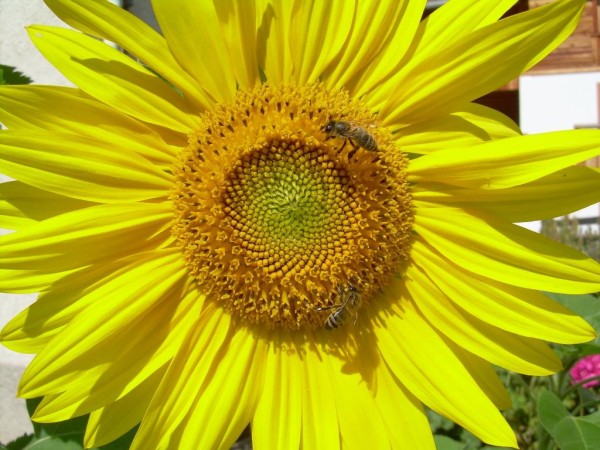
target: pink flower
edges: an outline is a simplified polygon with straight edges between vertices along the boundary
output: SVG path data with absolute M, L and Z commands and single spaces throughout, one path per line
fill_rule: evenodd
M 600 376 L 600 354 L 593 354 L 582 358 L 574 364 L 570 370 L 570 375 L 572 379 L 572 384 L 578 383 L 586 379 L 591 378 L 596 376 Z M 583 384 L 583 388 L 589 388 L 600 385 L 600 380 L 593 380 Z

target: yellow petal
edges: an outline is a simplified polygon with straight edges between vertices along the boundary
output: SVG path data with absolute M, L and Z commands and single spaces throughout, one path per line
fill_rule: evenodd
M 430 183 L 426 185 L 414 185 L 412 194 L 416 206 L 421 202 L 433 203 L 466 209 L 473 209 L 502 218 L 509 222 L 522 222 L 559 217 L 598 202 L 600 189 L 600 173 L 590 167 L 576 166 L 571 166 L 532 182 L 506 189 L 466 189 L 445 185 Z
M 399 305 L 392 300 L 390 312 L 382 312 L 375 324 L 375 332 L 377 336 L 381 353 L 390 369 L 407 388 L 413 394 L 432 409 L 456 422 L 473 433 L 488 444 L 502 446 L 517 447 L 514 434 L 502 416 L 471 376 L 462 362 L 451 350 L 441 337 L 431 328 L 409 300 L 404 298 Z
M 334 396 L 338 413 L 339 427 L 343 448 L 359 450 L 368 448 L 389 449 L 391 444 L 384 421 L 374 399 L 374 393 L 376 389 L 376 382 L 370 374 L 374 374 L 376 366 L 383 363 L 378 354 L 373 351 L 376 344 L 372 336 L 357 336 L 359 352 L 355 355 L 354 360 L 349 361 L 345 358 L 340 358 L 336 355 L 324 355 L 325 364 L 329 364 L 329 384 Z M 339 333 L 339 343 L 348 342 L 343 333 Z M 363 350 L 362 355 L 359 350 Z M 352 414 L 347 413 L 352 410 Z
M 514 4 L 516 0 L 504 0 L 496 1 L 492 4 L 486 0 L 453 0 L 438 8 L 419 24 L 425 5 L 423 1 L 411 1 L 400 26 L 396 27 L 397 32 L 383 53 L 383 57 L 373 64 L 369 72 L 373 72 L 373 77 L 364 76 L 364 87 L 359 85 L 358 97 L 370 91 L 376 86 L 378 87 L 367 97 L 371 107 L 378 109 L 398 86 L 394 76 L 402 72 L 403 68 L 414 65 L 424 59 L 430 54 L 446 48 L 450 44 L 463 38 L 474 30 L 481 28 L 496 21 Z M 374 78 L 378 78 L 376 83 L 368 82 Z M 401 58 L 407 53 L 406 59 Z
M 499 19 L 515 4 L 517 0 L 498 0 L 491 4 L 486 0 L 452 0 L 436 10 L 426 18 L 422 25 L 423 31 L 423 37 L 418 43 L 420 52 L 431 51 L 459 40 L 473 31 L 495 22 Z
M 52 289 L 42 292 L 34 303 L 10 320 L 0 333 L 0 339 L 3 345 L 15 351 L 26 353 L 39 353 L 51 339 L 55 336 L 72 320 L 85 310 L 96 298 L 88 294 L 96 289 L 104 283 L 111 280 L 114 274 L 121 272 L 128 266 L 137 266 L 147 256 L 142 253 L 119 259 L 111 263 L 95 264 L 68 275 L 63 276 L 52 284 Z M 200 302 L 198 293 L 188 293 L 180 302 L 181 306 L 190 301 L 187 296 L 193 298 L 195 303 Z
M 126 265 L 129 258 L 125 258 L 110 264 L 96 264 L 61 278 L 52 284 L 52 289 L 42 292 L 34 303 L 11 319 L 0 332 L 0 339 L 3 345 L 17 352 L 30 353 L 39 353 L 51 339 L 55 336 L 74 318 L 89 306 L 89 302 L 94 298 L 85 295 L 98 287 L 98 283 L 102 283 L 104 279 L 116 271 L 120 270 Z
M 376 369 L 377 373 L 377 388 L 375 392 L 375 401 L 380 412 L 381 417 L 386 426 L 392 449 L 403 449 L 436 450 L 426 413 L 419 400 L 399 381 L 385 364 L 378 364 Z
M 293 65 L 288 38 L 290 27 L 290 23 L 292 16 L 289 9 L 291 2 L 286 2 L 267 0 L 257 0 L 257 23 L 258 27 L 257 44 L 257 54 L 259 66 L 263 70 L 268 82 L 278 84 L 290 81 Z
M 241 89 L 251 88 L 260 83 L 259 69 L 257 58 L 257 17 L 256 2 L 252 0 L 241 1 L 235 0 L 212 0 L 222 27 L 222 31 L 233 65 L 237 82 Z
M 520 134 L 519 128 L 511 119 L 495 110 L 475 103 L 470 103 L 463 106 L 460 110 L 438 118 L 395 130 L 393 138 L 403 152 L 414 154 L 426 154 L 450 148 L 466 148 L 489 140 L 515 136 Z M 395 125 L 391 123 L 390 128 L 395 129 Z
M 436 181 L 466 187 L 488 189 L 508 188 L 533 181 L 600 154 L 600 130 L 571 130 L 514 137 L 486 142 L 474 146 L 462 148 L 454 148 L 437 152 L 412 160 L 409 166 L 410 178 L 411 182 Z
M 498 409 L 506 409 L 512 407 L 512 401 L 510 395 L 499 378 L 498 373 L 490 363 L 467 351 L 449 340 L 444 341 L 458 357 L 464 365 L 467 370 L 485 394 L 494 404 Z
M 74 270 L 70 270 L 62 272 L 58 272 L 52 269 L 48 271 L 32 270 L 12 270 L 0 269 L 0 291 L 7 293 L 23 294 L 30 293 L 37 293 L 50 287 L 54 282 L 62 277 L 74 272 Z
M 169 297 L 164 298 L 148 309 L 148 314 L 141 319 L 142 323 L 107 336 L 99 346 L 89 350 L 91 360 L 102 361 L 106 354 L 111 354 L 111 364 L 102 364 L 90 365 L 88 359 L 73 358 L 70 364 L 56 374 L 67 388 L 63 392 L 47 396 L 43 403 L 39 405 L 35 413 L 35 421 L 46 422 L 62 421 L 74 416 L 78 416 L 104 407 L 127 396 L 156 377 L 163 377 L 168 363 L 177 352 L 192 326 L 196 325 L 205 298 L 194 289 L 189 289 L 185 294 L 181 284 L 171 292 L 171 298 L 176 297 L 181 298 L 178 304 L 168 301 Z M 92 314 L 97 306 L 92 306 L 89 310 Z M 147 407 L 154 392 L 147 399 Z
M 74 133 L 106 142 L 109 147 L 115 143 L 150 160 L 171 165 L 180 148 L 166 144 L 161 136 L 148 126 L 104 104 L 84 96 L 78 89 L 49 86 L 0 86 L 0 119 L 10 130 L 28 130 L 35 129 Z
M 537 291 L 520 288 L 482 277 L 470 272 L 466 272 L 454 264 L 454 257 L 445 258 L 419 238 L 414 241 L 412 250 L 416 263 L 423 267 L 431 281 L 458 306 L 473 316 L 494 326 L 510 332 L 547 341 L 568 344 L 585 342 L 594 338 L 595 333 L 592 327 L 580 317 L 558 303 Z
M 173 298 L 181 298 L 184 294 L 186 274 L 179 249 L 151 252 L 138 259 L 138 264 L 127 267 L 116 273 L 87 295 L 91 296 L 90 306 L 67 325 L 31 363 L 26 370 L 20 384 L 19 395 L 29 398 L 62 392 L 68 383 L 67 397 L 87 399 L 89 409 L 81 414 L 103 406 L 123 392 L 123 387 L 137 376 L 143 379 L 163 365 L 167 360 L 155 361 L 153 369 L 139 370 L 154 355 L 170 334 L 171 322 L 182 325 L 173 318 L 179 304 L 167 300 Z M 52 414 L 65 414 L 65 408 L 69 401 L 64 400 L 64 404 L 38 412 L 40 421 L 56 421 Z M 96 376 L 104 376 L 105 382 L 97 386 L 92 382 Z M 110 355 L 110 364 L 103 364 L 103 355 Z M 89 405 L 95 395 L 101 405 Z M 80 377 L 88 369 L 90 373 Z M 188 308 L 189 302 L 181 309 Z
M 192 388 L 198 391 L 195 400 L 195 404 L 188 417 L 183 421 L 181 434 L 175 437 L 175 441 L 179 443 L 179 448 L 230 448 L 248 424 L 255 410 L 259 394 L 263 381 L 264 362 L 267 344 L 243 329 L 233 336 L 230 343 L 231 347 L 223 357 L 218 360 L 219 366 L 209 380 L 204 381 L 198 390 L 198 384 Z
M 428 244 L 462 269 L 512 285 L 530 289 L 577 294 L 600 291 L 600 264 L 567 246 L 558 243 L 536 233 L 502 221 L 483 220 L 458 209 L 429 207 L 420 207 L 416 216 L 415 230 Z
M 341 1 L 330 1 L 308 2 L 301 0 L 294 0 L 291 6 L 291 16 L 289 33 L 287 37 L 290 47 L 290 52 L 293 63 L 293 81 L 301 85 L 318 80 L 327 65 L 334 63 L 341 57 L 339 54 L 347 38 L 351 33 L 355 9 L 355 2 Z
M 472 353 L 494 364 L 515 372 L 538 376 L 549 375 L 562 369 L 561 362 L 545 343 L 539 340 L 521 337 L 492 326 L 481 321 L 465 312 L 459 311 L 426 275 L 428 265 L 426 261 L 420 260 L 415 265 L 409 267 L 403 277 L 408 291 L 411 295 L 416 305 L 427 320 L 451 341 Z M 421 262 L 421 268 L 414 267 Z
M 0 183 L 0 228 L 4 228 L 18 230 L 23 229 L 39 221 L 61 214 L 79 209 L 88 207 L 93 205 L 92 203 L 59 195 L 27 185 L 18 181 Z
M 302 398 L 304 389 L 302 364 L 300 360 L 300 355 L 283 351 L 281 343 L 274 335 L 262 362 L 265 372 L 262 393 L 258 401 L 255 414 L 252 421 L 253 445 L 258 449 L 285 449 L 300 448 L 303 410 Z
M 307 348 L 306 353 L 302 359 L 303 387 L 301 391 L 302 399 L 302 427 L 301 448 L 320 450 L 336 449 L 340 448 L 340 437 L 338 421 L 338 413 L 336 409 L 334 394 L 329 383 L 329 368 L 323 359 L 323 355 L 312 348 Z
M 166 368 L 158 370 L 133 390 L 116 401 L 98 410 L 91 412 L 87 424 L 84 439 L 84 444 L 85 448 L 95 448 L 108 444 L 127 432 L 140 422 L 165 372 Z
M 190 414 L 198 403 L 200 395 L 216 374 L 224 378 L 228 370 L 232 370 L 231 363 L 237 353 L 231 351 L 230 316 L 225 314 L 222 310 L 209 303 L 185 338 L 172 361 L 149 407 L 142 423 L 131 446 L 131 450 L 155 448 L 167 448 L 169 442 L 182 438 L 182 435 L 174 435 L 180 425 L 187 421 Z M 201 429 L 208 435 L 214 438 L 215 430 L 208 427 Z M 239 380 L 229 388 L 233 390 L 243 384 L 243 380 Z M 223 426 L 224 420 L 220 417 L 219 429 Z M 199 448 L 211 448 L 201 446 L 197 443 Z
M 33 42 L 40 52 L 67 78 L 86 93 L 124 113 L 143 121 L 186 133 L 197 127 L 198 120 L 185 100 L 163 80 L 121 52 L 99 40 L 71 30 L 45 26 L 30 26 L 28 31 Z
M 226 45 L 218 16 L 213 3 L 209 1 L 195 1 L 179 0 L 161 1 L 153 0 L 152 5 L 162 32 L 172 53 L 181 67 L 218 102 L 233 100 L 236 88 L 236 82 L 232 57 Z M 238 36 L 239 40 L 253 39 L 254 34 L 247 36 Z
M 515 78 L 538 62 L 560 44 L 575 28 L 585 4 L 585 0 L 560 0 L 552 3 L 480 28 L 447 45 L 433 46 L 416 53 L 408 64 L 404 67 L 388 82 L 393 88 L 378 90 L 378 95 L 388 96 L 379 113 L 384 125 L 391 123 L 401 123 L 410 124 L 440 116 L 455 109 L 458 105 L 478 98 Z M 465 23 L 465 19 L 457 22 L 457 26 Z M 479 2 L 488 6 L 490 2 Z
M 171 213 L 167 204 L 122 203 L 96 206 L 63 214 L 35 224 L 25 230 L 0 237 L 1 252 L 0 257 L 0 267 L 14 270 L 23 269 L 37 269 L 42 271 L 53 269 L 57 272 L 69 270 L 100 262 L 113 261 L 121 257 L 146 250 L 152 250 L 165 243 L 170 238 L 160 235 L 169 223 Z
M 147 65 L 172 83 L 184 93 L 186 97 L 199 106 L 201 110 L 210 108 L 212 104 L 210 97 L 194 79 L 183 70 L 176 61 L 170 51 L 164 38 L 145 22 L 110 2 L 99 0 L 44 0 L 47 5 L 58 17 L 71 26 L 85 33 L 103 38 L 116 44 L 141 60 L 143 64 Z
M 3 173 L 32 186 L 61 195 L 94 202 L 117 202 L 143 200 L 165 196 L 172 184 L 172 176 L 153 165 L 147 160 L 110 140 L 104 141 L 76 134 L 31 130 L 9 131 L 0 132 L 0 159 Z
M 398 62 L 401 58 L 411 42 L 414 31 L 417 27 L 424 8 L 425 0 L 382 1 L 375 7 L 369 2 L 357 2 L 353 23 L 347 40 L 340 55 L 326 68 L 322 78 L 324 82 L 329 88 L 336 89 L 347 88 L 353 94 L 358 90 L 364 91 L 378 84 L 383 76 L 389 72 L 391 64 L 382 64 L 381 60 Z

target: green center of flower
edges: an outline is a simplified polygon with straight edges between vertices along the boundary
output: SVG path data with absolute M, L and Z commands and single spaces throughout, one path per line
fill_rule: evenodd
M 236 103 L 217 107 L 203 116 L 203 127 L 192 135 L 175 171 L 177 182 L 172 194 L 175 214 L 172 230 L 182 249 L 190 272 L 208 298 L 218 302 L 243 323 L 291 329 L 317 328 L 331 325 L 330 314 L 341 311 L 334 326 L 342 326 L 349 315 L 342 310 L 360 303 L 348 301 L 350 292 L 359 294 L 364 308 L 408 258 L 413 217 L 405 172 L 406 159 L 393 145 L 386 131 L 376 126 L 374 118 L 365 107 L 351 100 L 345 92 L 329 92 L 318 84 L 302 87 L 264 86 L 239 94 Z M 375 151 L 359 144 L 366 140 L 377 142 Z
M 301 273 L 313 265 L 317 258 L 326 256 L 328 232 L 335 221 L 340 219 L 340 207 L 351 189 L 347 175 L 338 169 L 322 149 L 297 141 L 279 142 L 284 152 L 277 152 L 266 146 L 244 155 L 232 171 L 226 182 L 223 198 L 226 213 L 234 235 L 240 238 L 240 244 L 259 267 L 269 267 L 272 272 L 283 270 Z

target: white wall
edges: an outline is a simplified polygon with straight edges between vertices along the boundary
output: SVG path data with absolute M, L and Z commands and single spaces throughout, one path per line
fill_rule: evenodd
M 578 126 L 598 124 L 598 108 L 597 85 L 600 81 L 600 72 L 588 72 L 584 73 L 545 75 L 536 75 L 522 76 L 519 81 L 520 97 L 520 117 L 521 127 L 524 133 L 529 134 L 551 131 L 572 129 Z
M 64 23 L 54 16 L 41 0 L 0 0 L 0 62 L 5 65 L 14 66 L 19 70 L 39 84 L 50 84 L 69 85 L 68 81 L 49 63 L 40 55 L 29 39 L 25 27 L 34 24 L 53 25 L 67 27 Z

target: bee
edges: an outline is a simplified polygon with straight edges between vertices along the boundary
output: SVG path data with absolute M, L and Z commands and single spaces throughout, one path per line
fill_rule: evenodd
M 341 285 L 338 288 L 338 292 L 341 300 L 340 304 L 328 307 L 317 308 L 317 311 L 321 311 L 335 308 L 335 310 L 330 314 L 325 322 L 325 328 L 329 330 L 343 326 L 348 320 L 353 313 L 355 324 L 358 316 L 358 310 L 362 302 L 360 291 L 353 285 L 351 283 L 344 289 Z
M 344 138 L 344 143 L 340 148 L 340 152 L 343 148 L 349 140 L 354 149 L 356 149 L 357 145 L 369 151 L 378 151 L 377 143 L 374 137 L 365 129 L 351 122 L 330 120 L 323 128 L 328 140 L 329 139 L 337 137 Z

